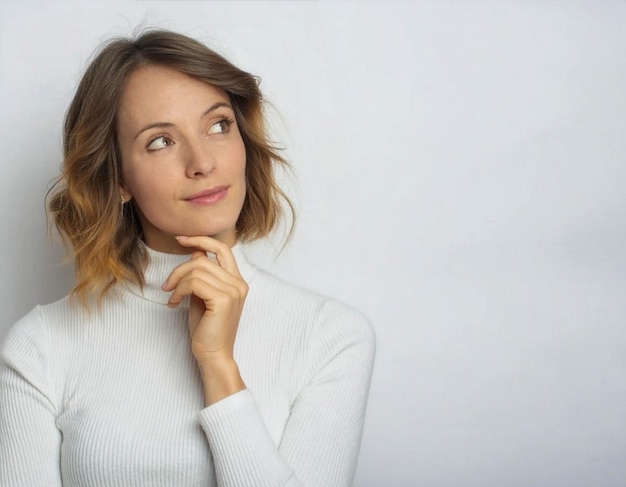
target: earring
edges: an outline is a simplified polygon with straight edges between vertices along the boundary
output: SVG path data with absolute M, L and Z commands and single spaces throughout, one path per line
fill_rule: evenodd
M 125 199 L 124 195 L 122 193 L 121 198 L 121 204 L 122 208 L 123 208 L 126 202 Z

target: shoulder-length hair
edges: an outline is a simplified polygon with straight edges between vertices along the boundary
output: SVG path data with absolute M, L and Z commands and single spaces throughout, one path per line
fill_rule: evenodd
M 66 114 L 63 139 L 64 155 L 61 174 L 48 194 L 48 208 L 55 224 L 64 241 L 72 247 L 75 263 L 76 285 L 72 292 L 85 305 L 89 294 L 96 292 L 99 302 L 115 283 L 125 280 L 144 286 L 143 271 L 148 259 L 139 220 L 131 204 L 121 205 L 121 159 L 117 140 L 116 125 L 121 93 L 131 73 L 144 65 L 159 65 L 171 68 L 226 91 L 229 96 L 246 150 L 246 196 L 236 226 L 237 239 L 251 241 L 268 235 L 276 226 L 282 215 L 281 199 L 285 202 L 293 216 L 289 236 L 293 229 L 294 208 L 275 180 L 275 165 L 290 167 L 268 139 L 264 111 L 264 103 L 258 78 L 236 67 L 223 57 L 196 40 L 171 31 L 155 30 L 146 32 L 136 38 L 116 38 L 105 44 L 88 67 Z

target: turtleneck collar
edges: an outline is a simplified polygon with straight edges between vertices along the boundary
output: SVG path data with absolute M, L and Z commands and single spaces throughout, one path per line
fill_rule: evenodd
M 162 291 L 161 287 L 172 271 L 177 266 L 190 260 L 191 256 L 183 254 L 173 254 L 160 252 L 145 246 L 149 257 L 149 261 L 144 271 L 144 276 L 145 282 L 143 290 L 133 283 L 126 284 L 126 288 L 132 293 L 147 300 L 161 304 L 166 305 L 171 294 L 171 291 L 167 292 Z M 248 261 L 243 251 L 243 246 L 239 241 L 231 248 L 240 272 L 244 280 L 249 283 L 258 269 Z M 180 307 L 188 307 L 189 300 L 187 296 L 181 303 Z

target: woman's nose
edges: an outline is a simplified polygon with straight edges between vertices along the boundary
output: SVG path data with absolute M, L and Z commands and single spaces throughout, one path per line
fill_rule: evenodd
M 187 143 L 186 166 L 186 171 L 187 177 L 194 178 L 205 176 L 211 173 L 215 169 L 216 161 L 208 142 L 200 140 Z

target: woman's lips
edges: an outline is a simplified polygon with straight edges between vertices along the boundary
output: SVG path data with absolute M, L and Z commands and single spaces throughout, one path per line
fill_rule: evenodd
M 201 205 L 208 205 L 216 203 L 222 200 L 227 196 L 228 186 L 217 186 L 219 187 L 214 187 L 195 194 L 184 200 L 194 204 Z

